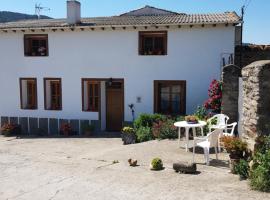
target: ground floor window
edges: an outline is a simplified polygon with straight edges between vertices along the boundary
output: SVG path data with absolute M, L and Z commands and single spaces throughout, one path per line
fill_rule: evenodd
M 99 111 L 100 93 L 100 82 L 98 81 L 93 80 L 89 79 L 82 79 L 82 110 L 85 111 L 93 112 L 97 112 Z
M 154 81 L 154 109 L 156 113 L 166 114 L 173 115 L 184 115 L 186 111 L 186 81 L 160 81 L 156 80 L 158 81 Z
M 44 96 L 45 106 L 45 110 L 62 110 L 62 92 L 61 79 L 59 78 L 44 78 Z
M 37 109 L 37 82 L 36 78 L 20 78 L 20 91 L 21 105 L 21 109 L 31 109 L 29 110 Z

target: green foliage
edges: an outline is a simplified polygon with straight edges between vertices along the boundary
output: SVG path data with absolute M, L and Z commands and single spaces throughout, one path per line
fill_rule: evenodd
M 265 154 L 258 152 L 254 155 L 253 162 L 254 163 L 251 169 L 250 178 L 250 184 L 252 189 L 261 191 L 266 192 L 270 192 L 270 150 L 267 150 Z
M 198 106 L 194 114 L 199 120 L 205 120 L 207 117 L 207 112 L 206 108 L 202 106 Z
M 238 164 L 237 163 L 234 170 L 236 174 L 238 174 L 241 178 L 246 179 L 248 178 L 249 174 L 249 165 L 247 161 L 243 159 L 242 158 Z
M 178 137 L 177 133 L 177 129 L 174 125 L 174 121 L 170 119 L 169 119 L 165 121 L 160 121 L 156 123 L 153 124 L 152 132 L 153 132 L 154 137 L 161 139 L 174 139 Z
M 145 127 L 141 126 L 143 127 L 139 127 L 136 131 L 137 142 L 144 142 L 149 141 L 154 139 L 154 137 L 152 133 L 152 131 L 150 127 Z
M 95 130 L 95 126 L 92 124 L 84 124 L 82 127 L 82 129 L 84 132 L 89 131 L 91 132 Z
M 255 153 L 258 152 L 263 154 L 267 153 L 265 152 L 270 149 L 270 136 L 260 136 L 256 138 L 255 145 Z
M 155 123 L 159 121 L 164 121 L 166 118 L 166 116 L 159 114 L 142 114 L 134 121 L 134 125 L 135 129 L 139 129 L 141 127 L 152 127 L 153 125 L 153 123 Z
M 151 163 L 152 169 L 155 170 L 162 170 L 163 168 L 163 163 L 161 159 L 159 158 L 154 158 Z
M 134 134 L 135 133 L 135 129 L 131 127 L 125 127 L 122 129 L 122 133 L 127 134 Z

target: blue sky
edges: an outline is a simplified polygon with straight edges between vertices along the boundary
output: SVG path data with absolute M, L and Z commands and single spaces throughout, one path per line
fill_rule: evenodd
M 213 12 L 236 11 L 238 14 L 242 5 L 250 0 L 81 0 L 82 6 L 82 16 L 86 17 L 99 16 L 108 16 L 121 14 L 127 11 L 139 8 L 145 5 L 149 5 L 178 12 L 193 13 L 206 13 Z M 244 42 L 263 44 L 270 44 L 270 0 L 252 0 L 246 11 L 245 25 L 244 38 Z M 51 11 L 44 11 L 43 14 L 56 18 L 62 18 L 66 16 L 66 0 L 1 0 L 0 11 L 10 11 L 21 12 L 30 14 L 34 14 L 34 7 L 35 3 L 41 3 L 42 6 L 49 7 Z

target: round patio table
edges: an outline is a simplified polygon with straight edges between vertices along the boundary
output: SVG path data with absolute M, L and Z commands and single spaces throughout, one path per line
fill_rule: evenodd
M 207 123 L 203 121 L 199 121 L 198 123 L 194 124 L 187 123 L 186 121 L 182 121 L 174 123 L 174 126 L 178 127 L 178 144 L 180 148 L 180 140 L 181 132 L 181 128 L 185 128 L 185 134 L 186 142 L 185 149 L 186 147 L 186 152 L 188 152 L 189 144 L 189 131 L 191 127 L 192 129 L 193 137 L 197 136 L 196 135 L 196 128 L 200 128 L 201 130 L 201 135 L 204 136 L 203 129 L 203 127 L 207 125 Z

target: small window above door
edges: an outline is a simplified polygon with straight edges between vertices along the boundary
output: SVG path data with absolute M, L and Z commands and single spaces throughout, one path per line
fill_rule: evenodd
M 44 56 L 48 56 L 48 35 L 44 34 L 40 35 L 42 34 L 36 35 L 36 34 L 34 35 L 24 35 L 24 52 L 25 56 L 29 56 L 36 57 L 40 56 L 40 57 Z
M 139 55 L 149 55 L 147 56 L 154 55 L 167 55 L 167 31 L 143 31 L 139 32 Z

